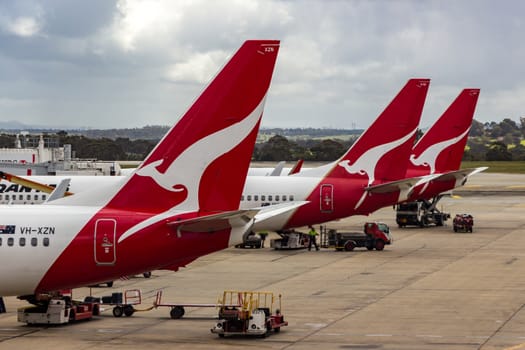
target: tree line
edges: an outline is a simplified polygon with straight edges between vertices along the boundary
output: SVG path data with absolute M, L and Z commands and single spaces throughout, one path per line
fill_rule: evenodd
M 500 122 L 490 122 L 484 123 L 473 121 L 463 159 L 471 161 L 507 161 L 512 160 L 525 161 L 525 117 L 521 117 L 519 124 L 508 118 Z M 276 133 L 265 142 L 257 143 L 253 153 L 252 160 L 257 161 L 292 161 L 300 159 L 307 161 L 333 161 L 345 153 L 359 135 L 355 134 L 350 140 L 343 140 L 324 135 L 324 138 L 314 138 L 310 135 L 294 139 Z M 70 134 L 64 130 L 52 134 L 44 132 L 44 138 L 48 145 L 61 146 L 65 144 L 71 144 L 74 158 L 106 160 L 143 160 L 154 147 L 160 138 L 156 139 L 133 139 L 125 136 L 92 138 L 84 135 Z M 14 146 L 16 135 L 4 133 L 0 135 L 0 147 L 10 148 Z M 288 135 L 305 135 L 305 130 L 290 131 L 293 129 L 284 129 Z M 418 131 L 419 138 L 424 132 Z M 271 132 L 280 131 L 276 129 Z M 147 128 L 151 131 L 152 127 Z

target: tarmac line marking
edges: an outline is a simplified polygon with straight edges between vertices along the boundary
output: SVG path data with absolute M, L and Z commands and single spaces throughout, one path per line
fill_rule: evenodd
M 417 337 L 432 338 L 443 338 L 443 336 L 439 335 L 428 335 L 422 334 L 424 335 L 414 335 Z

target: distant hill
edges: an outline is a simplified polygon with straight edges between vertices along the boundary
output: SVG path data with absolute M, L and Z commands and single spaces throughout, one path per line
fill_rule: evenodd
M 0 121 L 0 129 L 3 132 L 11 133 L 16 132 L 22 130 L 34 129 L 36 128 L 38 129 L 43 127 L 39 126 L 30 126 L 20 122 L 16 121 Z
M 160 140 L 169 130 L 169 126 L 147 126 L 140 128 L 102 129 L 53 129 L 37 127 L 32 127 L 21 123 L 11 122 L 0 122 L 0 132 L 10 134 L 17 133 L 21 131 L 27 131 L 32 134 L 45 133 L 51 134 L 63 131 L 70 135 L 82 135 L 89 138 L 105 138 L 114 140 L 118 138 L 127 138 L 131 140 Z M 335 138 L 343 140 L 347 140 L 361 134 L 363 130 L 359 129 L 354 130 L 342 129 L 308 128 L 260 128 L 257 142 L 265 142 L 273 136 L 280 135 L 292 140 Z
M 278 135 L 284 136 L 288 139 L 296 141 L 299 140 L 320 140 L 329 138 L 332 139 L 339 139 L 345 141 L 352 139 L 361 134 L 364 130 L 360 129 L 340 129 L 318 128 L 261 128 L 258 135 L 257 142 L 265 142 L 273 136 Z

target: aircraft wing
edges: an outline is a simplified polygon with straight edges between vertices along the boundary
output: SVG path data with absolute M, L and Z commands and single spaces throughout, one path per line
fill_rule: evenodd
M 270 176 L 280 176 L 285 164 L 285 162 L 284 161 L 280 161 L 269 175 Z
M 55 187 L 47 185 L 27 179 L 8 173 L 0 171 L 0 178 L 4 179 L 10 182 L 14 183 L 46 193 L 51 193 L 55 191 Z M 73 193 L 65 191 L 64 196 L 71 195 Z
M 60 182 L 51 193 L 49 197 L 47 198 L 45 202 L 49 202 L 57 199 L 62 198 L 66 195 L 68 186 L 69 186 L 71 179 L 69 178 L 65 178 L 60 181 Z

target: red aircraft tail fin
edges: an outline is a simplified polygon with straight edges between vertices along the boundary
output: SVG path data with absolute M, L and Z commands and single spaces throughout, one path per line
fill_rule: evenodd
M 256 138 L 279 47 L 279 41 L 271 40 L 246 41 L 212 81 L 178 122 L 165 136 L 107 205 L 109 207 L 157 213 L 172 209 L 210 212 L 237 210 Z
M 479 94 L 480 89 L 464 89 L 442 115 L 414 146 L 410 159 L 409 169 L 415 173 L 420 174 L 428 174 L 439 173 L 458 170 L 461 162 L 467 140 Z
M 367 176 L 369 185 L 402 179 L 405 175 L 410 152 L 412 148 L 430 81 L 429 79 L 410 79 L 397 95 L 367 130 L 365 130 L 344 156 L 339 159 L 327 176 L 331 177 L 350 178 Z

